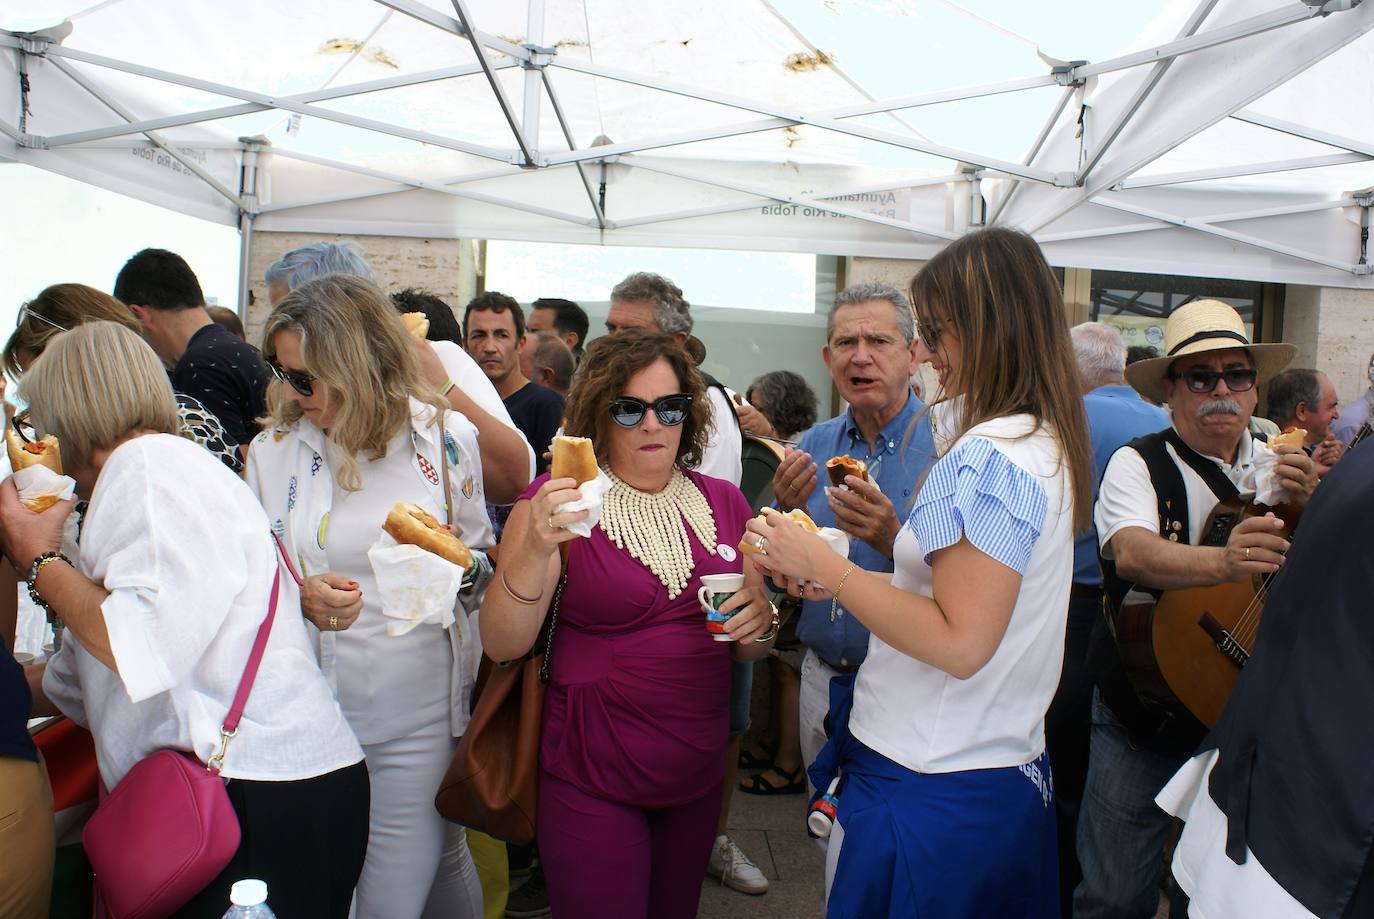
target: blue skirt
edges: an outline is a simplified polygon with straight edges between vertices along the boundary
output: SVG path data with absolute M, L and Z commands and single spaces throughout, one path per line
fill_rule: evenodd
M 827 907 L 827 919 L 1057 919 L 1059 912 L 1055 809 L 1047 754 L 1024 766 L 935 774 L 916 773 L 875 752 L 842 731 L 838 821 L 843 830 Z

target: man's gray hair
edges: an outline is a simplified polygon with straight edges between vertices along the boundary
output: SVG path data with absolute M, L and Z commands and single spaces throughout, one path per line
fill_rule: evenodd
M 832 337 L 836 313 L 843 307 L 874 301 L 887 301 L 894 307 L 899 332 L 908 346 L 912 344 L 916 335 L 914 315 L 906 298 L 900 291 L 884 283 L 873 281 L 869 281 L 849 286 L 842 290 L 836 297 L 827 315 L 826 341 Z
M 1305 402 L 1312 411 L 1321 405 L 1321 388 L 1317 370 L 1305 368 L 1289 368 L 1272 379 L 1268 385 L 1268 410 L 1267 417 L 1281 427 L 1291 423 L 1295 420 L 1297 405 Z
M 376 283 L 376 278 L 361 249 L 355 243 L 319 241 L 289 251 L 267 269 L 264 278 L 268 285 L 281 281 L 285 283 L 288 290 L 292 290 L 307 282 L 329 274 L 342 274 L 354 276 Z
M 672 335 L 681 332 L 691 332 L 694 324 L 690 312 L 690 304 L 685 300 L 682 290 L 669 279 L 652 272 L 635 272 L 626 277 L 612 289 L 610 301 L 633 302 L 650 301 L 654 305 L 656 321 L 661 332 Z
M 1118 330 L 1103 322 L 1087 322 L 1071 327 L 1070 332 L 1073 347 L 1079 370 L 1085 384 L 1093 388 L 1123 379 L 1126 362 L 1126 345 Z

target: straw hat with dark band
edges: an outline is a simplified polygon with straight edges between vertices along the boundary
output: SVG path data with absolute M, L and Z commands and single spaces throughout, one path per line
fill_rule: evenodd
M 1262 384 L 1283 369 L 1296 355 L 1297 347 L 1288 343 L 1252 344 L 1246 334 L 1245 325 L 1238 312 L 1228 304 L 1217 300 L 1199 300 L 1187 304 L 1173 311 L 1166 321 L 1163 346 L 1164 356 L 1137 362 L 1128 366 L 1125 371 L 1126 380 L 1138 392 L 1156 402 L 1166 401 L 1163 384 L 1171 364 L 1182 357 L 1212 351 L 1243 348 L 1250 354 L 1258 373 L 1258 384 Z

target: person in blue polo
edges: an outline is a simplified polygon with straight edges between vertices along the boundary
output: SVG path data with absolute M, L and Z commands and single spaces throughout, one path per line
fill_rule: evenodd
M 927 354 L 917 339 L 913 315 L 904 294 L 885 284 L 869 281 L 846 288 L 836 298 L 827 316 L 827 342 L 821 354 L 838 392 L 850 407 L 838 416 L 815 425 L 785 457 L 773 479 L 780 510 L 803 508 L 820 527 L 836 527 L 851 535 L 849 559 L 863 570 L 893 572 L 893 543 L 910 509 L 912 496 L 936 456 L 925 404 L 913 393 L 909 381 Z M 774 784 L 799 781 L 805 766 L 813 762 L 826 740 L 824 721 L 832 700 L 832 681 L 841 677 L 837 692 L 847 692 L 869 646 L 869 631 L 839 603 L 805 601 L 796 631 L 807 650 L 802 667 L 799 710 L 802 764 L 776 762 L 764 779 Z M 831 487 L 824 467 L 827 460 L 845 454 L 868 464 L 868 482 L 851 478 L 846 489 Z

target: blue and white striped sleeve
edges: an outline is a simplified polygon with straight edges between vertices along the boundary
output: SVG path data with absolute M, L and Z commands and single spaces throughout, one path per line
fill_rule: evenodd
M 965 538 L 980 551 L 1023 576 L 1047 515 L 1047 496 L 1035 477 L 1008 459 L 991 441 L 978 437 L 966 439 L 934 465 L 905 524 L 917 535 L 928 565 L 932 554 Z

